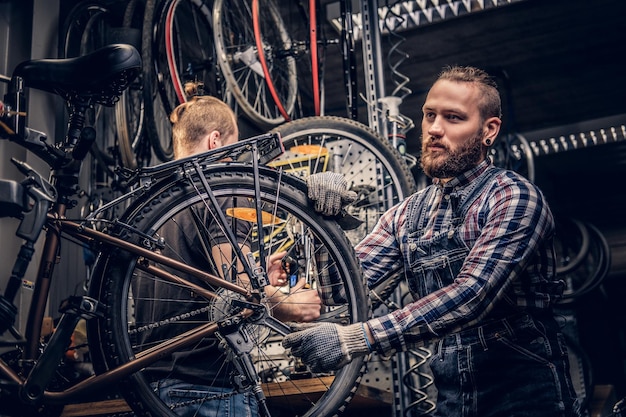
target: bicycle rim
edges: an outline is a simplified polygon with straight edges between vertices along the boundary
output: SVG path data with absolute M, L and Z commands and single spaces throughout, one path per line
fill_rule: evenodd
M 59 56 L 67 58 L 80 56 L 85 51 L 83 46 L 85 34 L 94 29 L 102 35 L 102 27 L 94 27 L 97 23 L 106 24 L 113 19 L 111 11 L 106 3 L 101 1 L 81 3 L 73 7 L 68 13 L 62 25 L 59 38 Z
M 119 101 L 115 106 L 115 114 L 117 130 L 117 140 L 121 161 L 123 166 L 130 169 L 135 169 L 139 166 L 148 166 L 151 156 L 142 142 L 145 119 L 143 99 L 143 83 L 140 75 L 131 84 L 128 89 L 124 91 Z M 139 0 L 130 0 L 126 6 L 122 22 L 122 28 L 116 28 L 112 41 L 134 45 L 137 49 L 141 50 L 141 31 L 140 27 L 143 14 L 143 3 Z
M 309 25 L 311 60 L 312 86 L 314 109 L 314 113 L 317 117 L 321 115 L 320 90 L 320 85 L 318 51 L 318 41 L 317 34 L 318 32 L 316 0 L 309 0 Z
M 161 16 L 159 12 L 164 3 L 171 1 L 159 2 L 155 0 L 147 0 L 145 4 L 145 13 L 142 34 L 142 53 L 143 69 L 142 73 L 145 120 L 145 133 L 151 145 L 154 155 L 161 161 L 170 161 L 173 157 L 173 146 L 171 136 L 171 125 L 169 121 L 169 113 L 159 91 L 159 75 L 156 61 L 162 53 L 157 36 Z
M 415 191 L 416 187 L 414 179 L 399 153 L 386 141 L 366 126 L 352 120 L 331 116 L 322 116 L 299 119 L 285 124 L 272 131 L 280 132 L 286 152 L 271 164 L 281 166 L 289 172 L 304 176 L 318 172 L 329 171 L 343 173 L 351 190 L 356 191 L 359 196 L 356 202 L 346 207 L 349 213 L 363 221 L 359 228 L 347 232 L 352 243 L 356 244 L 371 230 L 382 213 Z
M 331 268 L 338 278 L 333 283 L 333 296 L 324 298 L 326 302 L 322 316 L 323 321 L 346 323 L 367 320 L 370 312 L 364 287 L 352 247 L 335 223 L 321 217 L 307 209 L 307 199 L 304 184 L 287 175 L 281 183 L 278 171 L 263 170 L 256 180 L 250 167 L 218 165 L 205 169 L 204 175 L 217 198 L 244 202 L 254 198 L 256 184 L 260 188 L 264 227 L 252 227 L 248 243 L 258 258 L 280 248 L 289 250 L 291 256 L 305 255 L 304 260 L 314 262 L 299 270 L 297 274 L 305 274 L 318 268 L 316 277 L 323 277 Z M 137 260 L 123 253 L 113 251 L 99 260 L 90 290 L 107 308 L 107 318 L 92 324 L 90 331 L 98 342 L 93 350 L 96 372 L 116 367 L 139 355 L 153 345 L 141 345 L 142 339 L 156 344 L 156 338 L 145 339 L 145 331 L 178 324 L 185 315 L 198 325 L 205 324 L 210 317 L 217 319 L 226 314 L 234 293 L 217 291 L 222 297 L 211 302 L 201 297 L 191 311 L 180 311 L 175 316 L 156 319 L 153 323 L 139 322 L 134 314 L 139 301 L 151 295 L 143 290 L 153 278 L 145 272 L 139 273 Z M 256 345 L 251 355 L 272 415 L 286 413 L 290 415 L 323 416 L 342 411 L 354 393 L 364 369 L 363 358 L 354 361 L 335 374 L 316 375 L 294 366 L 294 360 L 280 347 L 282 337 L 260 324 L 245 324 Z M 145 233 L 144 238 L 124 231 L 126 241 L 145 241 L 182 214 L 206 206 L 206 193 L 195 189 L 188 180 L 170 179 L 156 185 L 152 193 L 131 206 L 122 220 Z M 131 376 L 124 384 L 125 398 L 138 416 L 176 416 L 176 407 L 170 409 L 156 397 L 149 383 L 149 376 L 143 371 Z M 325 287 L 324 280 L 310 276 L 312 289 Z M 240 214 L 230 215 L 238 221 L 248 221 L 250 213 L 244 210 Z M 198 233 L 206 238 L 201 245 L 212 246 L 210 233 Z M 321 255 L 328 256 L 328 262 L 315 264 L 314 259 L 320 259 Z M 218 357 L 224 368 L 230 362 Z M 256 240 L 265 235 L 263 246 Z M 305 389 L 315 385 L 315 390 Z
M 140 29 L 135 28 L 139 25 L 137 15 L 143 11 L 138 0 L 126 1 L 106 1 L 82 2 L 72 9 L 65 20 L 61 32 L 59 50 L 60 56 L 68 58 L 80 56 L 112 43 L 124 43 L 131 44 L 139 48 Z M 93 113 L 105 117 L 103 121 L 90 116 L 89 125 L 103 125 L 105 134 L 98 137 L 99 145 L 91 149 L 93 153 L 106 152 L 95 156 L 101 161 L 111 160 L 110 165 L 120 164 L 125 167 L 132 169 L 149 161 L 140 145 L 144 124 L 143 103 L 140 80 L 135 80 L 124 93 L 113 112 L 98 105 Z
M 217 97 L 224 97 L 221 76 L 218 71 L 215 54 L 212 26 L 212 14 L 211 3 L 204 0 L 174 0 L 169 3 L 163 12 L 158 36 L 165 52 L 156 62 L 158 73 L 163 75 L 159 77 L 160 86 L 159 91 L 170 112 L 180 103 L 187 101 L 188 97 L 184 89 L 186 82 L 200 83 L 203 88 L 203 93 Z
M 366 126 L 353 120 L 331 116 L 323 116 L 299 119 L 280 126 L 273 131 L 280 132 L 286 152 L 271 164 L 281 166 L 287 171 L 303 177 L 318 172 L 329 171 L 343 173 L 351 189 L 359 196 L 354 203 L 346 207 L 347 212 L 362 222 L 360 226 L 345 232 L 354 246 L 372 230 L 381 215 L 387 210 L 404 199 L 416 190 L 415 181 L 403 158 L 391 144 Z M 402 277 L 394 277 L 370 289 L 379 296 L 373 298 L 374 309 L 394 291 Z
M 141 140 L 143 135 L 144 117 L 143 92 L 141 80 L 137 80 L 124 92 L 115 106 L 115 117 L 118 130 L 117 134 L 118 138 L 118 147 L 123 166 L 130 169 L 135 169 L 139 166 L 146 166 L 150 158 L 146 153 Z
M 270 2 L 259 8 L 258 22 L 260 39 L 255 38 L 253 11 L 248 0 L 215 0 L 213 12 L 213 29 L 218 62 L 228 87 L 242 112 L 254 123 L 263 128 L 272 128 L 286 121 L 277 104 L 277 100 L 287 115 L 292 115 L 296 107 L 297 87 L 296 62 L 291 52 L 292 44 L 276 5 Z M 257 48 L 257 44 L 262 45 L 262 56 Z M 260 61 L 260 56 L 266 63 L 265 70 Z M 268 87 L 267 80 L 271 80 L 272 88 Z

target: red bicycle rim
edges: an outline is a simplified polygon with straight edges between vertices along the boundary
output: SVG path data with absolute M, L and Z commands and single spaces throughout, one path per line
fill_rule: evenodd
M 267 62 L 265 58 L 262 39 L 260 30 L 259 11 L 259 0 L 253 0 L 252 5 L 253 25 L 258 58 L 263 70 L 265 82 L 277 108 L 285 120 L 289 122 L 290 118 L 277 94 L 274 84 L 273 84 L 269 70 L 267 66 Z

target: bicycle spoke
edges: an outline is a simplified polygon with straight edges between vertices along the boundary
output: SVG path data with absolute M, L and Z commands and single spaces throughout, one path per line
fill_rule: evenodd
M 270 267 L 266 261 L 275 252 L 286 252 L 290 262 L 289 272 L 292 284 L 304 281 L 309 289 L 317 291 L 324 303 L 320 320 L 346 324 L 369 316 L 369 308 L 352 248 L 340 229 L 305 208 L 307 199 L 302 183 L 291 177 L 276 178 L 277 172 L 264 170 L 258 179 L 249 167 L 245 176 L 235 167 L 221 166 L 154 189 L 152 193 L 130 209 L 124 222 L 155 238 L 159 253 L 186 266 L 198 268 L 193 274 L 115 253 L 103 259 L 93 287 L 103 290 L 99 294 L 117 320 L 105 324 L 99 336 L 106 351 L 103 359 L 109 367 L 148 354 L 157 346 L 166 348 L 170 342 L 207 329 L 207 323 L 215 322 L 219 328 L 219 335 L 194 340 L 176 353 L 178 367 L 204 379 L 203 384 L 219 387 L 232 385 L 231 374 L 239 375 L 239 390 L 251 390 L 256 383 L 241 371 L 251 372 L 258 379 L 271 412 L 299 410 L 304 416 L 326 415 L 351 397 L 362 364 L 357 361 L 335 374 L 315 375 L 288 354 L 279 343 L 286 328 L 279 320 L 288 317 L 300 301 L 288 284 L 282 287 L 266 287 L 264 282 Z M 163 372 L 158 362 L 133 376 L 127 401 L 151 405 L 154 414 L 176 415 L 177 405 L 170 410 L 154 396 L 153 389 L 158 380 L 181 376 Z M 250 341 L 251 346 L 238 348 L 229 344 L 229 331 Z M 240 290 L 220 288 L 206 273 L 239 285 Z M 246 292 L 257 288 L 264 294 L 259 299 L 246 297 Z M 241 253 L 228 241 L 231 230 Z M 131 240 L 138 239 L 126 228 L 123 233 Z M 266 323 L 264 314 L 278 319 Z M 260 181 L 260 195 L 255 190 L 255 181 Z M 242 355 L 250 355 L 250 361 L 242 360 Z M 259 314 L 245 313 L 254 308 Z M 216 398 L 204 397 L 196 400 L 203 401 Z M 183 401 L 180 407 L 190 405 Z
M 256 35 L 254 29 L 254 11 L 246 0 L 216 0 L 213 11 L 215 44 L 219 64 L 229 88 L 244 114 L 253 122 L 264 128 L 270 128 L 282 123 L 294 112 L 297 95 L 297 84 L 295 59 L 290 55 L 291 42 L 279 12 L 273 3 L 264 4 L 256 16 L 261 26 Z

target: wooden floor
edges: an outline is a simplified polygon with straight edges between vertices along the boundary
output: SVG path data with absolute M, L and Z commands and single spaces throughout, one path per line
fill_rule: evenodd
M 342 416 L 349 417 L 361 417 L 364 415 L 371 415 L 384 417 L 393 415 L 391 404 L 391 393 L 382 393 L 365 386 L 361 386 L 356 395 Z M 123 399 L 113 399 L 104 401 L 67 405 L 64 409 L 60 417 L 104 417 L 123 414 L 131 411 Z M 591 405 L 591 412 L 590 417 L 605 417 L 610 415 L 613 406 L 617 400 L 614 394 L 612 387 L 608 385 L 595 386 L 594 395 Z
M 60 417 L 68 417 L 107 416 L 120 413 L 130 412 L 131 410 L 123 399 L 113 399 L 104 401 L 85 403 L 66 405 Z
M 365 386 L 361 385 L 346 410 L 342 415 L 346 417 L 362 417 L 364 411 L 367 411 L 367 415 L 386 416 L 391 415 L 392 394 Z M 113 399 L 101 401 L 66 405 L 60 417 L 104 417 L 122 414 L 131 412 L 131 410 L 123 399 Z M 297 392 L 287 393 L 292 401 L 299 395 L 305 394 L 308 396 L 320 395 L 324 392 L 327 385 L 323 380 L 316 383 L 311 383 L 318 380 L 300 380 L 297 388 Z M 281 396 L 285 395 L 284 390 L 280 390 L 276 387 L 272 388 L 264 385 L 264 391 L 269 398 L 274 393 Z

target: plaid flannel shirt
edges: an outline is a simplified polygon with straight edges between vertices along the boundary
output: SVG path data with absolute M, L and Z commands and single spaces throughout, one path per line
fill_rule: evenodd
M 445 195 L 456 193 L 461 200 L 469 185 L 488 170 L 499 170 L 493 180 L 485 183 L 479 197 L 471 205 L 460 229 L 462 239 L 470 250 L 454 283 L 416 300 L 405 306 L 384 316 L 372 319 L 368 322 L 379 352 L 401 351 L 414 344 L 421 345 L 432 339 L 477 324 L 497 303 L 507 303 L 524 310 L 547 309 L 562 295 L 563 283 L 555 278 L 555 258 L 553 246 L 554 220 L 541 192 L 535 185 L 516 173 L 497 168 L 487 159 L 477 167 L 443 184 L 436 180 L 428 187 L 414 194 L 385 213 L 372 231 L 356 248 L 367 282 L 371 285 L 392 275 L 403 273 L 408 277 L 411 273 L 408 261 L 408 245 L 407 208 L 413 199 L 426 199 L 428 220 L 423 236 L 427 237 L 443 229 L 451 220 L 453 213 L 448 204 L 442 209 L 440 203 Z

